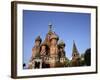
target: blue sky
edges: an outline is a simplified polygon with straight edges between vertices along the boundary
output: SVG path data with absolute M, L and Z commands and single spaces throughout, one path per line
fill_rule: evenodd
M 47 32 L 48 32 L 48 24 L 51 23 L 52 23 L 53 27 L 53 31 L 54 31 L 58 34 L 60 39 L 61 39 L 65 42 L 66 46 L 65 48 L 66 54 L 66 56 L 70 59 L 72 54 L 73 40 L 75 41 L 77 47 L 80 54 L 86 52 L 84 51 L 88 48 L 90 48 L 90 28 L 91 24 L 90 26 L 91 15 L 88 13 L 79 13 L 63 12 L 54 12 L 40 11 L 24 10 L 23 11 L 23 54 L 24 54 L 23 58 L 23 62 L 27 64 L 28 63 L 30 58 L 32 54 L 32 47 L 34 46 L 34 42 L 35 38 L 39 35 L 41 36 L 42 40 L 44 40 Z

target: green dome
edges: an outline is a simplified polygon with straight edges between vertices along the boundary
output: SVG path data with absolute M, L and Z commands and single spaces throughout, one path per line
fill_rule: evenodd
M 63 45 L 65 48 L 65 44 L 63 40 L 60 40 L 58 43 L 58 45 L 62 47 Z

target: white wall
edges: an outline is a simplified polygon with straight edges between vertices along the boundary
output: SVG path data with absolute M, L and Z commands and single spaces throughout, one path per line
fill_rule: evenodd
M 10 73 L 11 68 L 10 70 L 11 66 L 11 47 L 10 49 L 11 45 L 11 10 L 10 12 L 11 8 L 10 9 L 11 5 L 11 0 L 0 0 L 0 80 L 14 80 L 10 78 L 10 75 L 11 71 Z M 35 79 L 31 78 L 29 79 L 29 78 L 25 80 L 76 80 L 76 79 L 78 80 L 82 79 L 80 80 L 100 80 L 100 69 L 99 70 L 99 74 L 83 75 L 66 76 L 58 77 L 51 77 L 47 78 L 49 77 L 41 78 L 33 78 Z M 64 3 L 69 4 L 67 3 L 72 4 L 80 4 L 93 5 L 100 5 L 99 2 L 100 4 L 100 1 L 98 0 L 37 0 L 41 2 L 43 1 L 48 2 L 62 3 L 66 4 Z M 98 61 L 98 67 L 100 68 L 100 58 Z M 98 39 L 99 39 L 98 42 L 99 40 L 98 44 L 99 44 L 98 48 L 100 45 L 100 36 Z M 99 55 L 100 50 L 99 50 L 98 54 L 99 56 L 97 57 L 100 57 L 100 53 Z M 98 16 L 99 22 L 100 20 L 100 15 Z M 38 1 L 36 0 L 27 0 L 30 1 Z M 100 28 L 98 33 L 100 34 Z M 99 10 L 99 15 L 100 13 L 100 12 Z M 98 25 L 99 27 L 100 25 L 100 24 Z M 23 78 L 22 80 L 24 80 Z M 99 9 L 100 10 L 100 7 Z

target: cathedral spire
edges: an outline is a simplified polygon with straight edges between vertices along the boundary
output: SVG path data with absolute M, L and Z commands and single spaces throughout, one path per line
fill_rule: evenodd
M 75 54 L 79 54 L 78 51 L 77 47 L 76 46 L 74 39 L 73 42 L 73 46 L 72 55 Z

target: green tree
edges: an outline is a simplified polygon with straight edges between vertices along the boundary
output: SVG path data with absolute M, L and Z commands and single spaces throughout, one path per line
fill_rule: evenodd
M 85 65 L 90 66 L 91 64 L 91 49 L 90 48 L 86 50 L 85 53 L 84 57 L 85 61 Z

